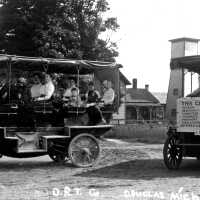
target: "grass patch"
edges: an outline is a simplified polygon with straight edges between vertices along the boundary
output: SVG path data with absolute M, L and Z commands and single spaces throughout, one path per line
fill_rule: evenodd
M 128 139 L 140 142 L 149 143 L 164 143 L 165 139 L 166 141 L 167 133 L 167 126 L 165 125 L 158 125 L 140 124 L 133 124 L 131 125 L 123 125 L 115 126 L 112 130 L 105 134 L 105 137 L 109 138 L 124 139 Z

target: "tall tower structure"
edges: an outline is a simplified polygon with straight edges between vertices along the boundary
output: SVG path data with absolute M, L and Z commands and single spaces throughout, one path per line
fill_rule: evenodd
M 184 96 L 184 70 L 182 69 L 172 69 L 170 73 L 170 77 L 168 91 L 167 98 L 166 113 L 166 117 L 170 122 L 175 123 L 176 121 L 176 100 L 179 98 Z M 179 38 L 171 40 L 170 39 L 171 45 L 171 59 L 179 57 L 190 56 L 198 55 L 198 45 L 199 39 L 189 38 L 184 38 L 186 37 L 182 38 Z

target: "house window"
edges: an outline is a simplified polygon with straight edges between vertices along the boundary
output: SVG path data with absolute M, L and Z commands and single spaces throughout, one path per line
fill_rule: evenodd
M 172 109 L 171 112 L 171 116 L 174 117 L 176 116 L 176 109 Z
M 173 90 L 173 94 L 174 96 L 178 96 L 178 88 L 174 88 Z
M 135 107 L 133 106 L 127 106 L 126 109 L 126 119 L 129 120 L 137 120 L 137 112 Z

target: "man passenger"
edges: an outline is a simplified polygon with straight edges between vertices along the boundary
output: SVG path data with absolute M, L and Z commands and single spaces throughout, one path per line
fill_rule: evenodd
M 26 101 L 29 99 L 27 99 L 30 92 L 27 91 L 27 79 L 25 77 L 21 76 L 17 79 L 17 81 L 15 87 L 15 94 L 13 98 L 20 101 Z

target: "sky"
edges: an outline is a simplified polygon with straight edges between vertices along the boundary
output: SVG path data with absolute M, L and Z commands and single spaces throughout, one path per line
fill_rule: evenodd
M 138 78 L 138 88 L 144 88 L 145 84 L 149 84 L 149 88 L 151 92 L 167 92 L 169 80 L 170 71 L 171 45 L 169 40 L 172 39 L 184 37 L 188 37 L 200 39 L 200 0 L 122 0 L 108 0 L 110 8 L 110 10 L 106 15 L 113 17 L 117 17 L 118 23 L 120 25 L 120 29 L 116 33 L 112 33 L 110 36 L 113 41 L 117 42 L 119 55 L 116 60 L 125 67 L 121 70 L 131 83 L 133 78 Z

